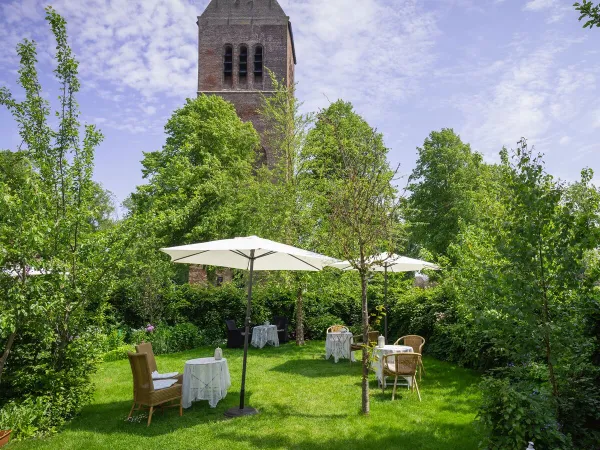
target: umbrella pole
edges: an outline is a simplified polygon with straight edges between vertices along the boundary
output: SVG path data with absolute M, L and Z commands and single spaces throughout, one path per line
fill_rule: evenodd
M 241 416 L 257 414 L 259 412 L 254 408 L 245 406 L 245 388 L 247 361 L 249 334 L 251 311 L 252 288 L 253 282 L 253 271 L 255 250 L 250 250 L 250 264 L 249 279 L 245 325 L 244 348 L 242 374 L 242 378 L 240 394 L 240 404 L 238 408 L 231 408 L 225 412 L 225 416 L 231 418 Z
M 388 270 L 387 264 L 384 268 L 384 307 L 385 311 L 384 322 L 384 329 L 385 343 L 388 344 L 388 310 L 387 295 L 388 279 L 387 268 Z

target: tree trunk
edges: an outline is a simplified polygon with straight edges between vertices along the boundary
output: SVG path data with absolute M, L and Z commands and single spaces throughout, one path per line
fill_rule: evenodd
M 305 344 L 304 337 L 304 329 L 303 322 L 304 318 L 303 307 L 303 293 L 302 284 L 298 283 L 297 291 L 296 308 L 296 342 L 297 346 L 301 346 Z
M 16 336 L 16 331 L 10 334 L 6 345 L 5 350 L 1 358 L 0 359 L 0 384 L 5 364 L 7 360 L 14 342 L 14 340 Z
M 551 348 L 550 337 L 549 310 L 547 297 L 545 291 L 544 294 L 543 312 L 544 320 L 544 341 L 546 353 L 546 358 L 548 366 L 549 378 L 552 388 L 553 397 L 557 398 L 559 394 L 558 389 L 556 378 L 554 373 L 554 369 L 553 364 L 551 361 L 552 357 Z
M 363 414 L 368 415 L 370 411 L 369 392 L 368 380 L 369 372 L 369 356 L 367 344 L 368 343 L 369 321 L 367 295 L 367 272 L 360 273 L 361 278 L 362 298 L 362 328 L 363 342 L 364 344 L 362 352 L 362 410 Z
M 558 387 L 554 371 L 553 363 L 551 362 L 552 356 L 550 338 L 550 321 L 549 312 L 548 291 L 545 279 L 544 262 L 542 247 L 540 238 L 538 238 L 538 253 L 540 264 L 541 286 L 542 290 L 543 302 L 542 308 L 543 314 L 543 327 L 544 341 L 546 353 L 546 358 L 548 366 L 549 378 L 552 388 L 552 392 L 555 399 L 558 398 Z

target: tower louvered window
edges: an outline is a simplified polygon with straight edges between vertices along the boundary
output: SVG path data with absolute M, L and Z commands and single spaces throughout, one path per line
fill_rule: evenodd
M 243 45 L 240 47 L 239 62 L 239 79 L 240 83 L 246 83 L 247 79 L 248 67 L 248 50 L 247 46 Z
M 226 45 L 224 52 L 224 61 L 223 65 L 224 77 L 225 84 L 232 85 L 233 65 L 233 50 L 231 45 Z
M 259 45 L 260 46 L 256 46 L 254 53 L 254 78 L 256 82 L 262 82 L 263 72 L 263 47 Z

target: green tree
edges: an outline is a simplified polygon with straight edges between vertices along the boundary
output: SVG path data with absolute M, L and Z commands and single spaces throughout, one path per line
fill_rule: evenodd
M 418 150 L 418 159 L 410 177 L 408 189 L 411 193 L 407 203 L 407 217 L 409 221 L 412 240 L 438 256 L 446 255 L 447 249 L 458 233 L 460 220 L 470 222 L 473 214 L 473 197 L 481 183 L 480 173 L 484 166 L 481 155 L 472 151 L 469 145 L 462 142 L 452 129 L 442 129 L 440 132 L 433 131 Z
M 113 265 L 111 249 L 114 243 L 108 237 L 97 233 L 94 224 L 96 220 L 97 186 L 92 180 L 94 151 L 103 137 L 93 125 L 81 126 L 75 97 L 79 90 L 78 65 L 68 44 L 65 20 L 49 6 L 45 15 L 56 40 L 56 67 L 54 74 L 59 84 L 60 94 L 56 128 L 49 124 L 50 107 L 43 95 L 36 68 L 37 59 L 36 44 L 27 39 L 17 46 L 20 63 L 18 83 L 25 91 L 25 98 L 18 102 L 6 88 L 0 88 L 0 103 L 8 109 L 17 124 L 22 140 L 19 152 L 3 156 L 19 163 L 1 177 L 0 210 L 0 267 L 2 271 L 2 315 L 0 335 L 5 341 L 0 370 L 3 391 L 24 395 L 53 393 L 51 419 L 54 426 L 71 416 L 90 395 L 95 353 L 92 326 L 101 323 L 108 276 Z M 46 271 L 46 275 L 29 277 L 30 269 Z
M 581 181 L 569 186 L 555 179 L 545 171 L 541 155 L 536 155 L 523 138 L 514 152 L 501 152 L 500 178 L 494 183 L 489 183 L 476 202 L 477 219 L 469 224 L 463 223 L 456 240 L 449 248 L 455 264 L 445 284 L 453 289 L 456 299 L 456 322 L 445 329 L 452 334 L 445 341 L 453 348 L 463 348 L 469 360 L 493 371 L 494 376 L 508 378 L 513 389 L 502 398 L 492 391 L 498 383 L 490 381 L 484 385 L 485 406 L 481 417 L 489 432 L 490 446 L 509 446 L 508 440 L 537 435 L 551 447 L 561 440 L 568 441 L 567 435 L 587 435 L 585 421 L 592 422 L 600 396 L 592 380 L 598 379 L 591 365 L 594 345 L 586 331 L 587 315 L 597 301 L 596 282 L 598 275 L 594 257 L 600 239 L 598 223 L 600 195 L 591 182 L 592 172 L 584 169 Z M 496 408 L 511 408 L 507 395 L 514 395 L 526 403 L 531 400 L 538 410 L 531 423 L 519 425 L 519 412 Z M 536 400 L 530 397 L 532 386 L 543 395 Z M 501 431 L 516 427 L 512 438 Z
M 254 164 L 260 140 L 251 123 L 245 123 L 240 120 L 232 104 L 217 96 L 203 95 L 193 99 L 187 99 L 185 104 L 174 112 L 165 125 L 166 142 L 161 150 L 145 153 L 142 163 L 143 176 L 148 182 L 137 187 L 125 203 L 129 211 L 126 218 L 119 225 L 130 244 L 124 251 L 123 259 L 128 264 L 121 270 L 117 290 L 111 301 L 114 306 L 134 313 L 136 317 L 130 317 L 132 324 L 142 321 L 159 321 L 164 319 L 164 299 L 171 289 L 173 280 L 183 281 L 187 275 L 187 266 L 174 267 L 158 248 L 232 237 L 247 232 L 248 222 L 244 200 L 253 183 Z
M 368 342 L 369 318 L 367 295 L 367 283 L 371 265 L 380 261 L 373 261 L 370 257 L 383 251 L 393 251 L 397 229 L 397 207 L 396 190 L 393 185 L 395 171 L 390 168 L 387 159 L 388 150 L 384 145 L 382 135 L 374 130 L 353 109 L 351 104 L 339 101 L 319 113 L 315 128 L 311 130 L 306 148 L 307 158 L 306 177 L 314 183 L 313 187 L 315 211 L 319 217 L 328 217 L 317 225 L 322 228 L 322 236 L 328 239 L 321 244 L 333 255 L 347 260 L 357 270 L 361 280 L 362 326 L 363 342 Z M 369 365 L 369 353 L 365 346 L 362 353 L 362 410 L 365 415 L 370 412 L 368 383 Z
M 175 111 L 165 126 L 167 140 L 162 150 L 146 153 L 142 162 L 143 177 L 147 180 L 147 184 L 138 186 L 128 203 L 131 208 L 130 214 L 138 218 L 146 218 L 149 225 L 155 227 L 156 235 L 162 237 L 164 245 L 173 245 L 229 237 L 239 232 L 246 225 L 239 207 L 240 197 L 250 181 L 259 140 L 258 135 L 250 123 L 242 123 L 232 105 L 219 97 L 202 95 L 194 99 L 188 99 L 183 107 Z
M 92 191 L 92 221 L 91 225 L 95 231 L 100 231 L 105 230 L 115 225 L 117 221 L 116 213 L 115 198 L 114 194 L 110 191 L 104 189 L 100 183 L 93 182 L 91 189 Z
M 583 28 L 589 27 L 591 29 L 595 26 L 600 28 L 600 4 L 594 5 L 591 0 L 583 0 L 582 3 L 577 2 L 572 5 L 576 8 L 574 9 L 580 13 L 579 22 L 586 18 L 586 21 L 583 26 Z
M 249 214 L 249 219 L 253 219 L 250 229 L 262 236 L 294 246 L 312 246 L 311 228 L 306 206 L 311 193 L 305 192 L 308 185 L 302 182 L 303 158 L 302 152 L 309 127 L 312 121 L 312 115 L 300 113 L 301 104 L 295 96 L 295 85 L 288 86 L 282 81 L 278 81 L 273 73 L 269 72 L 274 92 L 263 96 L 263 104 L 260 112 L 266 126 L 264 137 L 265 145 L 277 156 L 273 167 L 262 166 L 257 172 L 256 183 L 253 190 L 248 192 L 247 202 Z M 304 325 L 303 294 L 306 283 L 306 276 L 299 272 L 292 274 L 278 274 L 271 277 L 289 285 L 296 293 L 295 307 L 296 311 L 296 345 L 304 345 Z

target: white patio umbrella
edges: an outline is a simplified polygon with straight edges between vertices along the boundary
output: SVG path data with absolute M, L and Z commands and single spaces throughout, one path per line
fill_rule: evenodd
M 384 333 L 386 344 L 388 341 L 388 332 L 387 315 L 388 311 L 387 298 L 388 272 L 399 272 L 418 271 L 424 269 L 440 270 L 438 266 L 432 263 L 395 254 L 390 254 L 385 252 L 371 257 L 366 261 L 371 265 L 370 271 L 379 272 L 384 272 L 384 306 L 386 313 L 384 317 Z M 330 265 L 342 270 L 355 270 L 348 261 L 337 262 Z
M 244 350 L 241 387 L 239 408 L 231 408 L 224 414 L 229 417 L 257 414 L 257 410 L 244 404 L 249 328 L 251 309 L 252 287 L 253 272 L 259 270 L 288 270 L 317 271 L 338 261 L 326 256 L 254 236 L 250 236 L 160 249 L 170 256 L 172 262 L 178 263 L 212 265 L 216 266 L 249 270 L 249 279 L 245 325 Z

